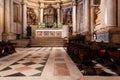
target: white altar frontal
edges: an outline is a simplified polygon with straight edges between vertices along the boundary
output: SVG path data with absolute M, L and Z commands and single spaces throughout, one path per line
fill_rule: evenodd
M 65 36 L 63 35 L 64 33 L 62 29 L 36 29 L 36 38 L 41 37 L 59 37 L 63 38 Z

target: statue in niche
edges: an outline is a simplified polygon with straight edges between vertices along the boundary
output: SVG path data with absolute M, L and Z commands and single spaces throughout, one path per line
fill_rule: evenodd
M 46 27 L 51 28 L 53 27 L 54 23 L 57 23 L 57 12 L 55 8 L 53 8 L 51 4 L 46 8 L 44 10 L 44 17 L 43 15 L 44 20 L 43 18 L 45 25 L 46 23 Z
M 37 23 L 37 17 L 35 12 L 33 8 L 27 8 L 27 23 L 32 25 L 36 25 Z

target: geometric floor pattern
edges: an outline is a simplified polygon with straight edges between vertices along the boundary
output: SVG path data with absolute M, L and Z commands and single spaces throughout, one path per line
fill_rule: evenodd
M 68 54 L 67 54 L 65 50 L 67 48 L 61 47 L 32 47 L 30 48 L 16 48 L 16 53 L 0 58 L 0 80 L 120 80 L 120 77 L 118 76 L 99 76 L 83 76 L 83 75 L 79 70 L 75 64 L 71 59 Z
M 21 59 L 5 68 L 1 70 L 0 71 L 0 77 L 13 77 L 11 76 L 17 77 L 28 76 L 26 77 L 35 76 L 41 76 L 41 74 L 43 70 L 49 56 L 49 54 L 37 53 L 33 53 L 35 54 L 30 54 Z

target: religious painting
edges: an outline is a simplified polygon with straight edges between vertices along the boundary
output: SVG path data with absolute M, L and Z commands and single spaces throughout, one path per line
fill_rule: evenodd
M 36 25 L 37 23 L 37 16 L 33 8 L 31 8 L 27 7 L 27 23 L 32 25 Z
M 62 35 L 60 31 L 59 31 L 55 33 L 56 35 L 54 36 L 58 37 L 62 37 L 60 36 Z
M 72 24 L 72 8 L 68 8 L 66 9 L 62 9 L 63 19 L 63 24 Z
M 54 37 L 55 36 L 55 32 L 51 31 L 50 30 L 49 35 L 50 37 Z
M 42 37 L 43 33 L 44 32 L 41 31 L 37 32 L 38 37 Z
M 49 31 L 44 31 L 44 37 L 48 37 L 49 35 Z

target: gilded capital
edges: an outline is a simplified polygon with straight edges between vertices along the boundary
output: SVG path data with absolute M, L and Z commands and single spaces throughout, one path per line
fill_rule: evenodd
M 24 5 L 28 4 L 27 3 L 27 0 L 22 0 L 21 4 Z
M 44 3 L 40 3 L 40 8 L 44 8 Z
M 57 3 L 57 8 L 59 9 L 61 7 L 60 3 Z
M 72 5 L 75 6 L 76 6 L 76 1 L 72 1 Z

